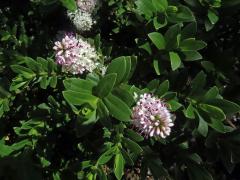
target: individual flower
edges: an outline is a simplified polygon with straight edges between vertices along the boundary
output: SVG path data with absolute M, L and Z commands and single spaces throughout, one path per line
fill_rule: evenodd
M 69 18 L 72 22 L 78 31 L 83 32 L 91 30 L 92 26 L 96 23 L 95 22 L 93 19 L 91 14 L 87 12 L 83 11 L 82 10 L 78 8 L 76 11 L 72 12 L 68 11 L 70 12 L 67 13 Z
M 81 39 L 77 39 L 74 35 L 70 34 L 66 34 L 65 37 L 63 37 L 61 41 L 56 41 L 54 46 L 56 62 L 61 65 L 64 71 L 69 72 L 73 74 L 82 74 L 87 71 L 87 72 L 91 72 L 96 68 L 99 66 L 98 57 L 96 50 L 88 43 L 84 41 Z
M 77 2 L 78 8 L 82 10 L 83 11 L 90 13 L 92 13 L 92 12 L 94 9 L 96 5 L 96 0 L 77 0 Z
M 139 131 L 147 136 L 154 137 L 159 137 L 165 138 L 165 137 L 170 135 L 172 125 L 173 126 L 174 125 L 172 119 L 171 120 L 171 115 L 165 103 L 160 99 L 152 96 L 151 94 L 146 93 L 142 95 L 141 95 L 135 107 L 133 107 L 132 122 L 133 124 Z

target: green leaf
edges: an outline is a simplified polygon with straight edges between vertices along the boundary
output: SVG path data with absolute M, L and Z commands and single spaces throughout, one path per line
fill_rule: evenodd
M 131 111 L 130 109 L 125 102 L 124 102 L 119 98 L 118 97 L 113 95 L 111 93 L 106 97 L 104 98 L 104 102 L 108 109 L 110 114 L 115 118 L 121 121 L 129 121 L 130 119 Z
M 56 88 L 57 84 L 57 76 L 54 76 L 50 78 L 50 87 L 55 88 Z
M 134 3 L 136 3 L 138 12 L 140 13 L 138 14 L 142 14 L 145 15 L 146 19 L 150 19 L 150 18 L 153 14 L 154 7 L 153 6 L 152 2 L 148 0 L 138 0 Z
M 115 152 L 115 148 L 111 148 L 109 149 L 101 155 L 97 161 L 97 164 L 101 165 L 105 164 L 112 159 L 113 156 Z
M 209 172 L 201 165 L 198 164 L 194 162 L 188 162 L 187 165 L 187 169 L 188 175 L 190 180 L 213 180 L 213 178 Z
M 19 142 L 15 143 L 10 146 L 4 144 L 3 140 L 0 140 L 0 149 L 1 149 L 0 153 L 0 157 L 4 157 L 9 155 L 15 151 L 16 151 L 20 150 L 26 146 L 30 146 L 32 145 L 30 141 L 28 139 L 24 139 L 26 140 L 23 140 Z
M 157 75 L 160 75 L 160 72 L 159 61 L 155 59 L 153 62 L 153 66 Z
M 206 103 L 211 105 L 216 106 L 222 109 L 222 110 L 227 116 L 230 115 L 234 114 L 235 113 L 240 112 L 240 106 L 237 104 L 233 102 L 223 99 L 208 99 L 206 102 Z
M 167 179 L 165 178 L 169 177 L 167 170 L 164 168 L 162 163 L 160 159 L 156 157 L 154 158 L 152 158 L 148 159 L 149 163 L 148 164 L 150 170 L 154 177 L 154 179 Z
M 202 70 L 201 73 L 200 71 L 192 81 L 191 88 L 192 86 L 191 94 L 195 94 L 202 90 L 206 83 L 206 75 Z
M 12 143 L 11 148 L 15 151 L 20 150 L 26 146 L 32 146 L 31 140 L 30 142 L 28 139 L 25 139 L 21 141 L 13 144 Z
M 219 18 L 213 10 L 208 10 L 208 17 L 209 21 L 213 24 L 218 23 L 216 22 L 220 19 Z
M 201 61 L 201 64 L 204 69 L 208 72 L 210 72 L 215 71 L 215 67 L 213 63 L 209 61 Z
M 42 89 L 46 89 L 49 84 L 49 80 L 47 76 L 44 76 L 40 78 L 40 86 Z
M 170 81 L 166 80 L 160 84 L 156 92 L 157 95 L 160 96 L 164 95 L 169 89 L 169 82 Z
M 68 91 L 64 91 L 63 94 L 64 97 L 69 104 L 75 105 L 79 105 L 79 106 L 84 104 L 87 103 L 93 107 L 94 108 L 96 108 L 98 100 L 98 98 L 90 94 L 83 92 L 77 92 L 69 90 Z
M 157 32 L 151 32 L 153 33 L 149 33 L 148 36 L 153 43 L 159 50 L 164 49 L 165 49 L 166 43 L 165 45 L 165 40 L 162 34 Z
M 121 147 L 121 152 L 125 160 L 126 164 L 131 165 L 129 166 L 134 166 L 134 162 L 133 162 L 132 158 L 129 153 L 122 148 Z
M 183 51 L 184 56 L 185 54 L 185 59 L 183 60 L 188 61 L 194 61 L 202 59 L 202 55 L 197 51 Z
M 133 96 L 128 90 L 118 88 L 114 90 L 113 94 L 114 94 L 121 99 L 130 107 L 135 103 L 135 100 Z
M 60 0 L 60 1 L 64 7 L 65 7 L 69 10 L 71 11 L 75 11 L 77 8 L 76 1 L 74 0 Z
M 171 111 L 175 111 L 179 109 L 181 106 L 182 108 L 182 104 L 181 104 L 175 100 L 171 100 L 167 102 L 169 104 L 170 108 Z
M 219 95 L 219 89 L 215 86 L 211 88 L 210 88 L 204 96 L 204 98 L 207 102 L 207 100 L 217 98 Z
M 53 180 L 61 180 L 60 175 L 60 173 L 58 172 L 54 173 L 53 174 L 52 177 L 53 175 Z
M 224 126 L 223 122 L 218 119 L 216 119 L 212 118 L 211 121 L 211 123 L 209 123 L 209 126 L 216 130 L 217 132 L 224 133 L 226 132 Z
M 6 41 L 10 39 L 11 38 L 11 34 L 10 34 L 7 32 L 1 37 L 1 41 Z
M 126 65 L 125 74 L 122 81 L 128 81 L 131 75 L 131 70 L 132 66 L 131 68 L 132 64 L 131 66 L 132 58 L 130 56 L 126 56 L 125 59 Z
M 143 150 L 137 143 L 133 141 L 128 138 L 123 137 L 122 139 L 125 147 L 133 152 L 133 153 L 138 154 L 142 153 L 143 151 Z
M 117 75 L 116 73 L 110 73 L 112 74 L 108 74 L 101 79 L 98 84 L 94 89 L 94 91 L 97 96 L 101 98 L 103 98 L 109 95 L 109 94 L 112 90 L 116 81 Z
M 204 48 L 204 46 L 205 48 L 207 44 L 203 41 L 199 40 L 195 40 L 195 38 L 191 38 L 183 40 L 180 44 L 180 47 L 182 51 L 196 51 Z
M 120 57 L 119 57 L 113 60 L 112 61 L 108 67 L 106 71 L 106 74 L 116 73 L 117 75 L 116 84 L 119 84 L 124 79 L 126 71 L 126 61 L 124 56 Z
M 130 79 L 133 75 L 137 66 L 137 56 L 131 56 L 131 68 L 130 72 L 128 76 L 128 79 Z
M 161 15 L 157 17 L 154 17 L 153 20 L 153 24 L 156 30 L 157 30 L 166 26 L 167 24 L 167 20 L 165 16 L 163 14 L 161 17 Z
M 168 101 L 175 98 L 177 95 L 177 93 L 175 92 L 166 92 L 165 94 L 160 97 L 162 98 L 167 101 Z
M 63 82 L 65 88 L 68 90 L 79 92 L 82 92 L 91 93 L 94 86 L 94 85 L 91 81 L 78 78 L 68 78 L 70 79 L 65 79 Z
M 205 28 L 207 32 L 213 29 L 214 25 L 214 24 L 211 23 L 209 19 L 205 19 L 204 23 L 205 27 Z
M 195 114 L 194 113 L 195 109 L 192 105 L 190 102 L 187 108 L 184 113 L 186 117 L 190 119 L 194 119 L 195 118 Z
M 178 47 L 177 38 L 177 37 L 180 33 L 181 28 L 180 25 L 181 24 L 175 24 L 177 25 L 170 26 L 168 30 L 166 32 L 164 36 L 165 38 L 166 44 L 166 48 L 169 49 L 174 49 Z
M 174 71 L 179 68 L 181 64 L 181 60 L 178 54 L 174 52 L 169 52 L 169 55 L 171 63 L 171 67 L 173 71 Z
M 208 124 L 207 123 L 197 111 L 196 115 L 197 113 L 199 121 L 198 128 L 197 129 L 200 134 L 205 137 L 207 136 L 208 132 Z
M 121 180 L 124 173 L 124 169 L 125 161 L 121 153 L 117 153 L 119 154 L 116 154 L 114 164 L 114 173 L 117 179 L 117 180 Z
M 198 106 L 210 116 L 208 117 L 214 118 L 212 119 L 222 120 L 226 119 L 226 117 L 223 111 L 219 108 L 218 107 L 207 104 L 201 104 Z
M 146 50 L 150 56 L 152 54 L 152 50 L 149 42 L 147 42 L 139 46 L 139 48 Z
M 3 141 L 0 141 L 0 149 L 1 149 L 0 153 L 0 157 L 4 157 L 9 155 L 14 151 L 11 147 L 4 144 L 3 145 Z
M 35 73 L 30 69 L 20 65 L 11 65 L 11 68 L 14 72 L 19 74 L 28 79 L 30 79 L 34 77 L 35 75 Z
M 144 140 L 144 138 L 138 133 L 130 129 L 127 129 L 126 131 L 126 135 L 133 140 L 137 142 L 140 142 Z
M 181 32 L 181 39 L 194 38 L 196 34 L 197 30 L 197 23 L 195 22 L 191 22 L 193 23 L 190 23 L 183 28 Z
M 41 73 L 39 72 L 43 71 L 42 64 L 38 63 L 37 61 L 29 57 L 24 57 L 26 65 L 32 70 L 37 73 Z
M 193 13 L 187 6 L 179 5 L 176 12 L 170 12 L 172 11 L 169 7 L 168 10 L 168 21 L 175 23 L 189 22 L 194 21 L 195 21 L 195 18 Z
M 47 167 L 51 165 L 51 162 L 46 159 L 47 158 L 41 157 L 40 160 L 43 168 Z
M 167 7 L 165 6 L 169 3 L 165 0 L 152 0 L 152 3 L 155 8 L 156 11 L 158 12 L 162 12 L 166 11 Z

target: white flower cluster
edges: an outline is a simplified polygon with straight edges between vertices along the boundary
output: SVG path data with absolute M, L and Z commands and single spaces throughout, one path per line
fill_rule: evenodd
M 89 31 L 95 23 L 95 22 L 92 17 L 92 13 L 95 7 L 96 3 L 96 1 L 94 0 L 77 0 L 78 9 L 74 12 L 68 12 L 68 16 L 72 22 L 75 26 L 78 31 L 82 32 Z
M 61 65 L 64 71 L 69 72 L 73 74 L 82 74 L 87 71 L 87 72 L 91 72 L 99 66 L 98 57 L 96 50 L 88 43 L 84 41 L 81 39 L 77 39 L 75 36 L 66 34 L 64 38 L 60 41 L 56 41 L 54 46 L 56 62 Z

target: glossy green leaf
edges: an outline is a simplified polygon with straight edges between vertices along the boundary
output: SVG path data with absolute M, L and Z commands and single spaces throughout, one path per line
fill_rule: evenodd
M 183 28 L 181 32 L 181 38 L 184 39 L 190 38 L 194 38 L 197 32 L 197 23 L 195 22 L 191 22 L 193 23 L 190 23 Z
M 202 55 L 197 51 L 184 51 L 183 54 L 185 55 L 185 59 L 183 60 L 188 61 L 196 61 L 202 59 Z
M 206 92 L 205 96 L 204 94 L 204 98 L 207 102 L 209 99 L 213 99 L 218 97 L 219 95 L 219 89 L 215 86 L 211 88 Z
M 226 117 L 223 111 L 219 108 L 218 107 L 207 104 L 200 104 L 199 107 L 204 111 L 212 118 L 219 120 L 224 120 Z
M 233 102 L 223 99 L 208 99 L 206 102 L 211 105 L 221 108 L 223 112 L 227 115 L 231 115 L 237 112 L 240 112 L 240 106 L 237 104 Z
M 143 149 L 135 142 L 128 138 L 123 138 L 123 142 L 125 147 L 130 150 L 136 154 L 138 154 L 142 153 Z
M 114 162 L 114 173 L 117 179 L 117 180 L 121 180 L 124 173 L 125 160 L 124 159 L 121 153 L 117 153 L 119 154 L 116 154 Z
M 180 47 L 182 51 L 195 51 L 203 49 L 205 47 L 206 47 L 207 44 L 203 41 L 199 40 L 195 40 L 194 38 L 191 38 L 183 40 L 180 44 Z
M 200 91 L 202 90 L 206 83 L 206 74 L 202 71 L 198 73 L 192 81 L 191 88 L 192 86 L 191 94 L 196 94 Z
M 35 75 L 35 73 L 30 69 L 20 65 L 12 65 L 11 68 L 14 72 L 19 74 L 23 76 L 28 79 L 30 79 L 34 77 Z
M 198 164 L 194 162 L 195 163 L 191 162 L 192 163 L 188 162 L 187 165 L 188 175 L 190 180 L 213 180 L 213 178 L 209 172 L 201 165 Z
M 169 52 L 169 55 L 171 63 L 171 67 L 173 71 L 174 71 L 179 68 L 181 64 L 181 60 L 178 54 L 174 52 Z
M 103 100 L 108 109 L 110 114 L 115 118 L 121 121 L 129 121 L 130 119 L 131 111 L 130 109 L 125 102 L 124 102 L 119 98 L 110 93 L 107 97 L 103 98 L 105 99 Z
M 98 84 L 94 89 L 95 94 L 99 97 L 102 98 L 106 97 L 112 90 L 114 86 L 116 81 L 117 75 L 116 73 L 110 73 L 112 74 L 108 74 L 101 79 Z
M 160 96 L 164 95 L 169 89 L 169 82 L 170 81 L 166 80 L 160 84 L 156 92 L 157 95 Z
M 63 94 L 64 98 L 66 99 L 69 104 L 75 105 L 79 105 L 79 106 L 84 104 L 86 103 L 90 104 L 93 108 L 96 108 L 98 100 L 98 98 L 90 94 L 82 92 L 77 92 L 69 90 L 68 91 L 64 91 Z
M 195 117 L 195 112 L 194 114 L 195 109 L 192 105 L 191 103 L 190 103 L 184 113 L 186 117 L 190 119 L 194 119 Z
M 79 92 L 90 92 L 88 93 L 92 92 L 92 89 L 94 85 L 91 81 L 86 80 L 78 78 L 71 78 L 67 79 L 63 81 L 64 87 L 68 90 Z
M 109 161 L 111 160 L 114 155 L 115 151 L 115 148 L 111 148 L 109 149 L 101 155 L 97 161 L 97 164 L 101 165 L 105 164 Z
M 177 38 L 180 33 L 181 29 L 180 25 L 178 24 L 174 25 L 173 25 L 169 27 L 164 36 L 165 38 L 166 44 L 166 48 L 169 49 L 174 49 L 178 47 Z
M 131 139 L 137 142 L 140 142 L 144 140 L 143 136 L 142 136 L 138 133 L 133 130 L 129 129 L 126 130 L 126 135 Z
M 207 136 L 208 132 L 208 124 L 202 117 L 199 113 L 197 113 L 199 121 L 198 128 L 197 129 L 200 134 L 205 137 Z
M 166 9 L 167 1 L 165 0 L 152 0 L 152 3 L 155 8 L 156 11 L 159 12 L 164 12 Z
M 151 32 L 153 33 L 149 33 L 148 36 L 153 43 L 159 50 L 164 49 L 165 49 L 165 45 L 166 46 L 164 37 L 161 33 L 155 32 Z
M 173 99 L 174 100 L 171 100 L 167 102 L 170 107 L 171 112 L 172 111 L 175 111 L 182 107 L 182 104 L 181 104 L 177 101 Z
M 119 57 L 113 60 L 112 61 L 108 67 L 106 71 L 106 74 L 116 73 L 117 75 L 116 84 L 119 84 L 124 79 L 126 71 L 126 61 L 124 56 L 120 57 Z
M 135 2 L 137 6 L 137 9 L 139 13 L 140 14 L 144 15 L 147 19 L 151 19 L 150 18 L 153 14 L 154 7 L 153 6 L 152 2 L 148 0 L 138 0 Z
M 213 24 L 218 23 L 216 22 L 220 19 L 219 18 L 216 13 L 212 10 L 208 10 L 208 17 L 211 23 Z
M 162 74 L 160 72 L 159 61 L 158 60 L 154 60 L 153 62 L 153 66 L 157 75 L 158 75 Z

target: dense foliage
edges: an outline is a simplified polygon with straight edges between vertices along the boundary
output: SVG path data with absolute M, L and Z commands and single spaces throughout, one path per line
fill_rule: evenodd
M 240 55 L 239 51 L 240 41 L 240 0 L 98 0 L 87 0 L 85 5 L 82 0 L 9 0 L 0 2 L 0 171 L 0 179 L 5 180 L 51 179 L 55 180 L 70 179 L 163 179 L 186 180 L 239 179 L 240 143 L 239 113 L 240 109 Z

